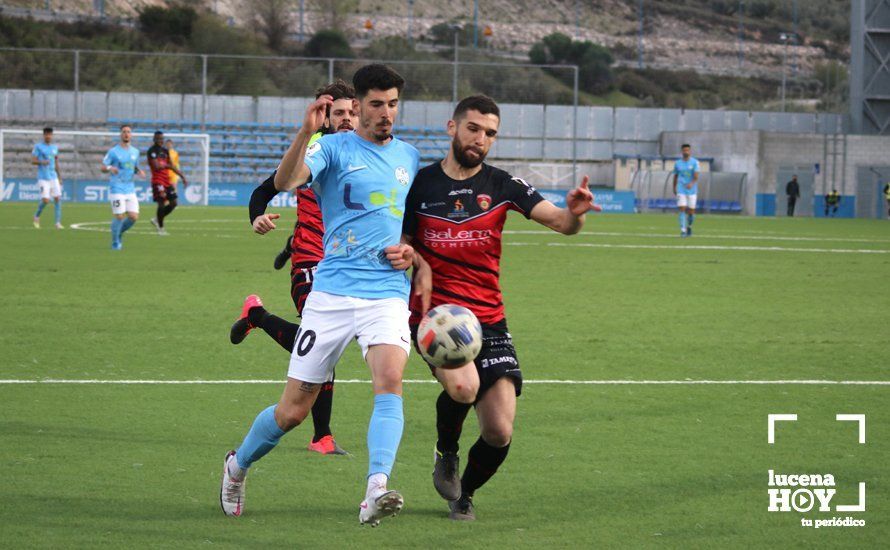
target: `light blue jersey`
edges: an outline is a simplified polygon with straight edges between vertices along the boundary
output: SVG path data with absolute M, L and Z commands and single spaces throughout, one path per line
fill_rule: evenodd
M 324 225 L 324 257 L 318 266 L 312 289 L 338 295 L 369 299 L 400 298 L 407 301 L 410 286 L 406 273 L 393 268 L 385 256 L 384 249 L 400 242 L 407 193 L 419 168 L 419 152 L 412 146 L 396 138 L 382 146 L 366 141 L 353 132 L 325 135 L 308 148 L 305 161 L 311 172 L 311 183 L 321 208 Z
M 36 157 L 40 161 L 49 161 L 49 164 L 42 164 L 38 165 L 38 180 L 53 180 L 57 179 L 56 164 L 56 159 L 59 150 L 57 145 L 53 144 L 47 144 L 44 142 L 40 142 L 34 145 L 32 152 L 32 156 Z
M 697 195 L 697 181 L 693 182 L 693 175 L 700 172 L 699 161 L 692 156 L 688 161 L 681 159 L 676 162 L 673 171 L 677 176 L 677 193 L 685 195 Z M 685 186 L 690 183 L 693 183 L 691 189 Z
M 118 144 L 106 153 L 102 163 L 107 166 L 114 166 L 120 171 L 116 174 L 110 174 L 110 194 L 126 194 L 135 193 L 134 176 L 138 169 L 139 150 L 131 145 L 125 148 Z

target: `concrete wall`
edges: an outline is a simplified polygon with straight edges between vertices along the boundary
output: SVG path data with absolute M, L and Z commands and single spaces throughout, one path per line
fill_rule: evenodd
M 744 204 L 746 213 L 754 214 L 757 193 L 776 194 L 777 176 L 784 166 L 814 174 L 815 194 L 824 194 L 834 187 L 843 195 L 855 195 L 860 168 L 883 164 L 890 151 L 890 136 L 876 136 L 833 134 L 799 134 L 753 131 L 737 132 L 664 132 L 660 144 L 662 155 L 675 154 L 683 143 L 691 143 L 694 155 L 714 157 L 714 170 L 726 172 L 743 172 L 748 174 L 748 186 Z
M 500 104 L 502 114 L 500 137 L 492 153 L 494 158 L 554 161 L 567 161 L 573 158 L 573 131 L 577 132 L 576 154 L 579 161 L 611 161 L 614 155 L 658 155 L 661 132 L 738 131 L 757 130 L 794 133 L 844 133 L 846 121 L 845 115 L 827 114 L 589 107 L 579 107 L 575 127 L 572 105 Z M 205 100 L 198 94 L 146 94 L 123 92 L 84 92 L 0 89 L 0 121 L 22 125 L 51 123 L 59 127 L 72 126 L 77 119 L 83 124 L 103 124 L 108 118 L 200 121 L 219 122 L 256 122 L 292 126 L 300 117 L 310 98 L 294 98 L 208 95 Z M 399 125 L 444 128 L 453 107 L 450 102 L 432 101 L 405 101 L 400 114 Z

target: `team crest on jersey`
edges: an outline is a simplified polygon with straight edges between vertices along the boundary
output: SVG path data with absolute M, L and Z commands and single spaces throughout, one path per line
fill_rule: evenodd
M 400 166 L 396 168 L 395 172 L 395 176 L 397 180 L 401 185 L 406 186 L 409 184 L 410 180 L 409 173 L 405 168 Z
M 481 194 L 477 196 L 477 202 L 480 207 L 484 210 L 488 210 L 491 206 L 492 200 L 490 196 L 486 194 Z
M 311 157 L 321 149 L 321 145 L 317 140 L 316 142 L 309 146 L 306 153 L 306 156 Z

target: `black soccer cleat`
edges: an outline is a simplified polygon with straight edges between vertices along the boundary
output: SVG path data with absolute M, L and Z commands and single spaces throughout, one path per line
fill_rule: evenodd
M 288 237 L 286 245 L 276 256 L 274 260 L 273 266 L 275 270 L 279 270 L 283 268 L 287 261 L 291 256 L 293 252 L 291 245 L 291 237 Z
M 434 470 L 432 475 L 434 486 L 441 497 L 449 501 L 455 501 L 461 497 L 461 485 L 459 475 L 459 458 L 457 453 L 449 452 L 442 453 L 436 447 L 434 450 Z
M 474 521 L 476 518 L 471 496 L 466 495 L 462 495 L 459 499 L 449 502 L 450 513 L 449 518 L 456 521 Z

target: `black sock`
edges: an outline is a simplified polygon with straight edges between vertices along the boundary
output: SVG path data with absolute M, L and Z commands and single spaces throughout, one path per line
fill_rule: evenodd
M 330 382 L 323 384 L 321 389 L 311 410 L 312 418 L 314 429 L 313 443 L 328 435 L 332 435 L 330 424 L 332 412 L 333 389 L 334 383 Z
M 156 217 L 159 227 L 162 228 L 164 227 L 165 208 L 162 202 L 157 203 L 157 212 Z
M 164 211 L 163 216 L 165 217 L 172 213 L 173 210 L 177 207 L 177 203 L 173 201 L 171 201 L 164 207 Z
M 436 403 L 437 421 L 436 420 L 438 436 L 437 447 L 440 452 L 457 452 L 459 448 L 459 440 L 461 433 L 463 423 L 472 405 L 457 402 L 450 397 L 447 392 L 443 390 L 438 398 Z
M 293 351 L 294 343 L 299 326 L 298 324 L 289 322 L 276 316 L 271 314 L 261 307 L 253 307 L 248 312 L 248 320 L 251 325 L 255 327 L 261 328 L 274 340 L 282 347 L 289 352 Z
M 469 451 L 467 463 L 461 482 L 462 495 L 472 496 L 476 490 L 486 483 L 496 472 L 507 456 L 510 444 L 500 448 L 493 447 L 484 441 L 481 436 Z

